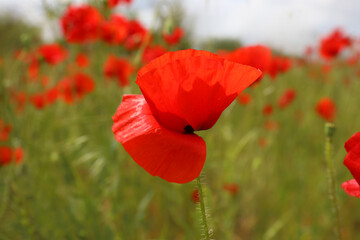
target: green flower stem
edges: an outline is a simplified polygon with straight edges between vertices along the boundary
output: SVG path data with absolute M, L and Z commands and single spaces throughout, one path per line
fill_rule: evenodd
M 203 233 L 206 240 L 210 240 L 209 228 L 208 226 L 206 213 L 204 200 L 204 196 L 203 194 L 201 180 L 199 175 L 197 178 L 197 185 L 199 196 L 200 208 L 202 220 L 203 228 Z
M 333 208 L 335 213 L 336 227 L 337 238 L 340 240 L 342 239 L 341 235 L 340 218 L 339 209 L 336 194 L 336 187 L 334 169 L 332 157 L 332 147 L 333 137 L 335 129 L 335 125 L 332 123 L 327 122 L 325 125 L 326 142 L 325 143 L 325 156 L 327 165 L 327 169 L 329 181 L 329 185 L 330 199 L 332 200 Z

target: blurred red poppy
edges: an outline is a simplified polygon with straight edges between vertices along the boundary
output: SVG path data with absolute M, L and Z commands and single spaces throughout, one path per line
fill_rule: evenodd
M 264 125 L 265 129 L 268 131 L 274 131 L 279 129 L 280 127 L 280 125 L 278 121 L 272 120 L 267 120 Z
M 167 49 L 160 45 L 155 45 L 153 46 L 148 46 L 144 51 L 142 56 L 142 60 L 144 63 L 148 63 L 152 60 L 158 57 L 159 57 L 167 52 Z
M 23 158 L 23 150 L 20 148 L 16 148 L 14 149 L 10 147 L 6 146 L 0 146 L 0 167 L 6 165 L 10 164 L 14 159 L 15 163 L 15 164 L 19 164 L 22 162 Z
M 78 73 L 71 77 L 66 77 L 59 81 L 56 87 L 57 88 L 59 92 L 58 93 L 60 97 L 62 97 L 65 102 L 65 103 L 70 104 L 74 103 L 76 100 L 80 100 L 82 98 L 87 94 L 92 92 L 94 90 L 95 84 L 92 78 L 89 76 L 83 73 Z M 55 92 L 52 94 L 56 94 Z
M 133 1 L 131 0 L 107 0 L 107 5 L 109 8 L 113 8 L 117 6 L 119 3 L 124 3 L 129 4 Z
M 84 5 L 75 7 L 76 6 L 69 5 L 66 11 L 61 19 L 61 24 L 62 30 L 65 36 L 66 41 L 70 43 L 83 43 L 95 40 L 97 39 L 99 35 L 100 25 L 102 21 L 102 17 L 96 8 L 92 6 L 88 5 Z
M 360 198 L 360 132 L 356 132 L 345 144 L 345 148 L 347 152 L 347 154 L 344 161 L 344 165 L 348 168 L 354 178 L 354 179 L 343 183 L 341 186 L 344 190 L 347 193 L 352 196 L 354 196 Z
M 12 127 L 12 126 L 8 124 L 4 124 L 6 123 L 1 119 L 0 120 L 0 141 L 5 142 L 3 141 L 7 141 L 10 133 L 11 133 Z
M 326 60 L 328 60 L 334 58 L 346 47 L 351 45 L 351 40 L 349 37 L 345 36 L 343 32 L 339 29 L 335 29 L 334 31 L 327 36 L 326 36 L 321 40 L 320 47 L 320 53 L 322 57 Z
M 11 93 L 11 97 L 12 101 L 14 101 L 16 105 L 16 110 L 19 112 L 23 111 L 27 100 L 27 96 L 25 92 L 24 91 L 20 91 L 18 92 L 14 91 L 12 92 Z
M 252 100 L 252 96 L 248 93 L 245 93 L 243 92 L 239 94 L 237 98 L 237 100 L 240 104 L 244 105 L 248 105 Z
M 133 72 L 133 68 L 131 64 L 129 63 L 127 59 L 123 58 L 118 58 L 114 55 L 112 54 L 110 55 L 109 55 L 103 69 L 104 73 L 105 76 L 109 78 L 113 78 L 117 79 L 117 83 L 121 86 L 125 86 L 129 85 L 129 78 Z
M 146 39 L 148 32 L 139 22 L 135 20 L 132 20 L 128 22 L 127 27 L 128 33 L 127 37 L 125 41 L 125 48 L 128 50 L 133 50 L 139 48 L 143 43 Z
M 42 109 L 44 108 L 46 104 L 45 95 L 41 93 L 36 93 L 38 94 L 31 95 L 29 98 L 30 102 L 34 107 L 38 109 Z
M 290 69 L 292 65 L 291 59 L 284 57 L 273 57 L 269 68 L 269 73 L 270 75 L 273 79 L 276 78 L 279 73 L 284 73 Z
M 184 35 L 184 32 L 182 28 L 178 27 L 176 27 L 173 31 L 173 32 L 169 34 L 163 33 L 162 36 L 165 42 L 170 45 L 176 45 L 180 42 Z
M 109 21 L 106 21 L 102 23 L 101 28 L 101 36 L 102 40 L 111 45 L 118 45 L 122 43 L 123 43 L 127 36 L 128 29 L 127 28 L 127 19 L 124 17 L 120 15 L 112 15 Z
M 169 52 L 154 60 L 140 70 L 136 82 L 144 95 L 124 95 L 123 100 L 113 117 L 114 124 L 112 129 L 116 138 L 135 161 L 153 176 L 158 176 L 170 182 L 183 183 L 189 182 L 199 175 L 203 167 L 206 156 L 206 146 L 204 140 L 192 132 L 199 130 L 205 130 L 210 128 L 216 123 L 222 112 L 237 96 L 241 92 L 256 80 L 261 75 L 260 71 L 252 67 L 238 64 L 206 51 L 188 49 L 183 51 Z
M 78 53 L 80 54 L 77 54 L 76 58 L 76 62 L 78 66 L 84 68 L 88 66 L 89 64 L 89 60 L 87 56 L 85 55 L 87 54 L 82 53 Z
M 192 191 L 191 195 L 191 199 L 193 202 L 194 203 L 198 203 L 200 202 L 199 193 L 197 189 L 196 189 Z
M 264 116 L 270 116 L 273 112 L 273 106 L 270 104 L 266 104 L 263 108 L 262 112 Z
M 45 62 L 49 63 L 51 65 L 55 65 L 61 62 L 66 59 L 68 55 L 68 51 L 60 46 L 61 45 L 54 43 L 56 44 L 48 44 L 40 46 L 38 50 L 38 53 L 41 55 Z
M 264 74 L 269 71 L 272 59 L 272 53 L 270 49 L 268 47 L 260 45 L 255 45 L 257 46 L 249 46 L 241 48 L 239 48 L 229 53 L 226 57 L 226 58 L 230 60 L 238 63 L 247 65 L 260 69 L 263 73 Z
M 316 110 L 320 117 L 321 117 L 327 121 L 331 122 L 334 121 L 335 116 L 336 112 L 336 106 L 332 99 L 328 98 L 329 97 L 325 97 L 320 99 L 316 106 Z
M 283 95 L 279 98 L 277 103 L 278 103 L 279 108 L 283 109 L 293 102 L 296 97 L 296 93 L 295 89 L 290 88 L 286 90 Z
M 237 184 L 235 183 L 227 183 L 223 184 L 223 189 L 227 191 L 232 195 L 236 195 L 238 191 L 239 188 Z

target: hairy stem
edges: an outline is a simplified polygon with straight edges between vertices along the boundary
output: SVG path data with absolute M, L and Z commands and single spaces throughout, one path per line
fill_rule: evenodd
M 336 186 L 333 162 L 332 157 L 332 146 L 333 136 L 335 129 L 335 128 L 334 124 L 330 123 L 326 123 L 325 128 L 326 139 L 325 146 L 325 155 L 327 166 L 328 177 L 329 181 L 329 185 L 330 199 L 332 200 L 333 208 L 335 213 L 336 227 L 337 238 L 340 240 L 342 239 L 341 235 L 340 218 L 339 209 L 336 194 Z
M 209 228 L 208 226 L 206 212 L 204 200 L 204 196 L 203 194 L 201 180 L 199 175 L 197 178 L 197 185 L 199 196 L 200 208 L 202 220 L 203 228 L 203 233 L 206 240 L 210 240 Z

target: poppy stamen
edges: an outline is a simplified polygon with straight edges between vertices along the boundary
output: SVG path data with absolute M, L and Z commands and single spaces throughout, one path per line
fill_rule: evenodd
M 187 127 L 186 125 L 184 129 L 185 133 L 186 134 L 192 134 L 194 131 L 193 127 L 191 125 L 187 125 Z

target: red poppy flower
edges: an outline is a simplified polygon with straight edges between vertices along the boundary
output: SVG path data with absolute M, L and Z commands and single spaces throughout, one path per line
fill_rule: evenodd
M 335 57 L 346 47 L 351 45 L 351 41 L 350 38 L 345 36 L 343 32 L 339 29 L 335 29 L 331 34 L 325 37 L 321 40 L 320 49 L 320 53 L 322 57 L 326 60 L 327 60 L 331 59 Z
M 27 73 L 30 80 L 36 80 L 38 78 L 39 72 L 39 62 L 37 58 L 36 57 L 32 57 L 32 58 L 29 63 L 27 70 Z
M 255 45 L 257 46 L 251 46 L 240 48 L 237 49 L 229 53 L 226 58 L 230 60 L 238 63 L 247 65 L 260 69 L 263 73 L 268 72 L 271 64 L 272 59 L 272 55 L 271 51 L 268 47 L 260 45 Z
M 59 94 L 67 104 L 71 104 L 75 102 L 75 100 L 79 100 L 85 96 L 86 94 L 90 93 L 94 90 L 95 84 L 92 78 L 89 76 L 83 73 L 78 73 L 71 77 L 67 77 L 58 82 L 57 87 L 56 85 L 57 90 L 58 88 Z
M 77 73 L 73 78 L 73 86 L 76 97 L 80 99 L 81 98 L 85 95 L 92 92 L 94 90 L 95 84 L 92 78 L 85 74 L 81 73 Z
M 128 22 L 127 27 L 128 33 L 127 37 L 125 41 L 125 48 L 128 50 L 133 50 L 139 48 L 141 45 L 146 39 L 148 33 L 146 29 L 137 21 L 135 20 L 133 20 Z
M 194 179 L 201 173 L 206 157 L 206 146 L 204 140 L 192 132 L 199 130 L 205 130 L 211 128 L 216 122 L 225 108 L 236 98 L 238 94 L 250 85 L 261 75 L 260 71 L 252 67 L 238 64 L 227 60 L 209 52 L 189 49 L 187 50 L 167 53 L 153 60 L 139 71 L 136 82 L 144 95 L 124 95 L 123 100 L 113 117 L 114 124 L 112 129 L 116 138 L 135 161 L 153 176 L 158 176 L 170 182 L 185 183 Z
M 264 106 L 262 112 L 264 116 L 270 116 L 273 112 L 273 108 L 271 104 L 268 104 Z
M 109 21 L 104 22 L 101 26 L 101 36 L 102 40 L 111 45 L 116 45 L 120 44 L 124 41 L 127 36 L 128 29 L 127 28 L 127 20 L 125 17 L 118 15 L 112 15 Z
M 296 97 L 296 91 L 294 89 L 290 88 L 286 90 L 283 95 L 279 98 L 277 103 L 278 103 L 279 108 L 283 109 L 293 102 Z
M 55 43 L 56 44 L 50 44 L 42 45 L 38 50 L 39 54 L 43 57 L 44 61 L 50 64 L 51 65 L 55 65 L 61 62 L 65 59 L 66 59 L 68 55 L 68 51 L 67 50 L 62 48 L 60 45 Z
M 10 163 L 12 159 L 12 149 L 10 147 L 4 146 L 0 146 L 0 166 L 1 166 L 5 165 L 10 164 Z
M 184 32 L 182 28 L 178 27 L 176 27 L 171 34 L 162 34 L 162 36 L 165 42 L 170 45 L 177 45 L 183 37 L 184 36 Z
M 238 97 L 237 98 L 238 102 L 243 105 L 248 105 L 252 100 L 252 98 L 250 94 L 246 93 L 240 93 Z
M 167 52 L 167 49 L 160 45 L 156 45 L 154 46 L 148 46 L 144 51 L 142 56 L 142 60 L 144 63 L 148 63 L 152 60 L 158 57 L 159 57 Z
M 32 103 L 35 108 L 39 109 L 43 109 L 45 107 L 46 103 L 45 97 L 44 94 L 40 93 L 36 93 L 38 94 L 35 94 L 29 97 L 30 103 Z
M 59 91 L 56 87 L 51 89 L 50 89 L 46 91 L 45 96 L 46 101 L 48 104 L 52 104 L 58 99 L 59 95 Z
M 83 43 L 94 40 L 98 38 L 100 25 L 102 21 L 102 17 L 96 8 L 89 5 L 85 5 L 76 7 L 70 5 L 64 14 L 61 19 L 61 24 L 62 30 L 65 36 L 66 41 L 73 43 Z
M 199 203 L 200 201 L 199 193 L 197 189 L 196 189 L 192 191 L 191 196 L 191 200 L 195 203 Z
M 19 147 L 18 147 L 16 148 L 15 148 L 13 153 L 15 162 L 15 164 L 20 164 L 22 162 L 24 153 L 23 154 L 23 149 Z
M 12 127 L 11 125 L 7 124 L 4 123 L 3 120 L 0 119 L 0 141 L 4 141 L 3 142 L 8 140 L 9 134 L 11 133 Z
M 133 1 L 131 0 L 107 0 L 107 5 L 109 8 L 113 8 L 115 7 L 120 3 L 125 3 L 129 4 Z
M 289 58 L 283 57 L 273 57 L 269 69 L 269 73 L 270 75 L 273 79 L 277 77 L 278 73 L 284 73 L 290 69 L 292 64 L 291 60 Z
M 347 152 L 347 154 L 344 161 L 344 165 L 348 168 L 354 178 L 355 179 L 342 183 L 342 187 L 345 191 L 347 193 L 352 196 L 356 196 L 356 197 L 360 198 L 360 185 L 359 187 L 360 181 L 360 132 L 358 132 L 352 136 L 345 144 L 345 148 Z
M 129 78 L 133 72 L 133 68 L 131 64 L 129 63 L 127 59 L 123 58 L 118 58 L 114 55 L 112 54 L 110 55 L 109 55 L 106 62 L 104 66 L 104 75 L 109 78 L 115 78 L 120 86 L 125 86 L 129 85 Z
M 327 121 L 331 122 L 335 120 L 334 119 L 336 111 L 336 106 L 332 99 L 331 99 L 327 97 L 323 97 L 325 98 L 320 99 L 316 106 L 316 110 L 320 117 L 321 117 Z
M 259 146 L 263 148 L 267 146 L 268 142 L 267 143 L 267 139 L 263 138 L 260 138 L 258 142 Z
M 83 53 L 78 53 L 80 54 L 77 54 L 76 58 L 76 62 L 78 66 L 84 68 L 88 66 L 89 64 L 89 60 L 87 56 Z
M 24 91 L 20 91 L 18 92 L 12 92 L 11 94 L 11 98 L 16 104 L 16 110 L 19 112 L 23 111 L 24 108 L 27 100 L 27 96 L 25 92 Z
M 272 120 L 267 120 L 264 125 L 265 129 L 268 131 L 274 131 L 279 129 L 280 127 L 280 126 L 279 122 Z
M 227 191 L 232 195 L 236 195 L 238 191 L 238 187 L 239 188 L 237 184 L 235 183 L 227 183 L 223 185 L 223 189 Z
M 11 147 L 5 146 L 0 146 L 0 167 L 6 165 L 10 164 L 13 159 L 15 162 L 15 164 L 18 164 L 22 162 L 23 156 L 23 151 L 21 148 L 17 148 L 13 149 Z

